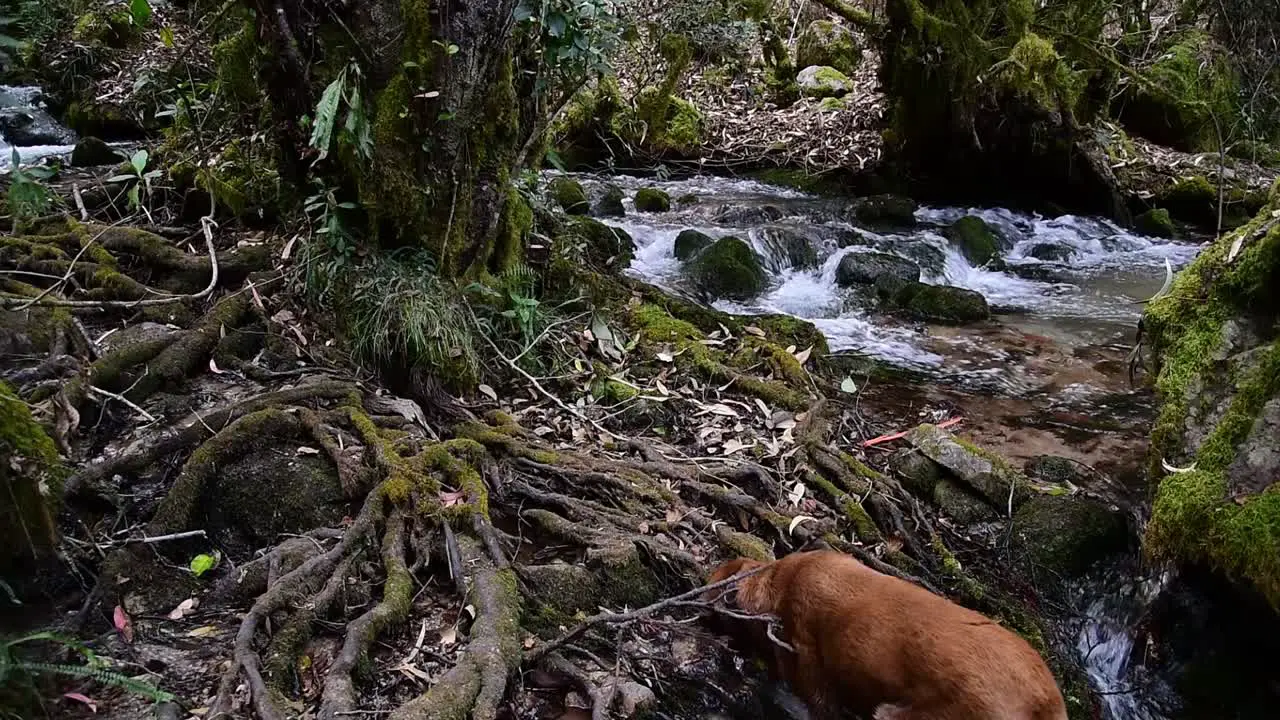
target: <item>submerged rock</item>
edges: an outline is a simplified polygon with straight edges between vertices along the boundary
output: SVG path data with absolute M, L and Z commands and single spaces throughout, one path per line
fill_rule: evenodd
M 662 190 L 655 188 L 641 188 L 635 195 L 634 204 L 638 212 L 665 212 L 671 209 L 671 199 L 669 194 Z
M 625 195 L 622 189 L 615 185 L 607 185 L 592 207 L 592 214 L 598 217 L 625 217 L 625 210 L 623 202 Z
M 711 219 L 715 222 L 720 224 L 744 226 L 759 225 L 775 222 L 785 216 L 785 212 L 780 208 L 774 205 L 748 206 L 731 206 L 723 205 L 712 208 L 710 212 Z
M 695 229 L 686 229 L 678 234 L 674 243 L 674 254 L 677 259 L 683 261 L 688 260 L 716 241 L 710 236 Z
M 98 138 L 90 136 L 81 139 L 75 146 L 70 158 L 70 166 L 75 167 L 90 167 L 117 164 L 122 160 L 122 155 L 104 141 Z
M 854 86 L 852 82 L 845 74 L 830 66 L 809 66 L 800 71 L 797 76 L 796 81 L 803 95 L 814 98 L 841 97 L 852 91 Z
M 862 59 L 862 55 L 856 37 L 849 29 L 827 20 L 816 20 L 808 25 L 801 33 L 796 41 L 796 65 L 800 67 L 821 66 L 828 66 L 849 76 L 856 71 Z
M 842 257 L 837 269 L 835 280 L 838 285 L 845 287 L 857 284 L 874 284 L 882 275 L 908 282 L 916 282 L 920 280 L 921 268 L 915 262 L 889 253 L 877 252 L 851 252 Z
M 995 232 L 982 218 L 975 216 L 966 216 L 956 221 L 945 231 L 945 235 L 974 266 L 982 266 L 1000 257 L 1000 245 L 998 237 Z
M 1029 499 L 1013 516 L 1011 540 L 1015 549 L 1021 551 L 1034 566 L 1046 568 L 1062 576 L 1075 576 L 1086 571 L 1100 560 L 1126 547 L 1128 538 L 1127 524 L 1121 512 L 1102 502 L 1082 496 L 1038 494 Z
M 806 237 L 796 232 L 782 228 L 763 228 L 759 234 L 759 243 L 766 248 L 765 261 L 775 272 L 787 269 L 810 269 L 818 266 L 819 262 L 816 250 Z
M 858 199 L 851 209 L 852 219 L 858 223 L 873 227 L 900 227 L 907 228 L 916 226 L 915 212 L 918 206 L 914 200 L 903 196 L 884 194 Z
M 920 453 L 943 468 L 953 477 L 977 493 L 994 507 L 1004 509 L 1011 505 L 1016 509 L 1031 496 L 1031 487 L 1027 478 L 1011 467 L 1003 458 L 959 439 L 931 424 L 924 424 L 910 431 L 906 438 Z
M 975 291 L 951 286 L 933 285 L 912 281 L 906 281 L 890 275 L 880 275 L 875 284 L 876 294 L 888 309 L 902 312 L 916 319 L 944 324 L 960 325 L 987 320 L 990 316 L 990 309 L 984 297 Z
M 549 191 L 552 198 L 565 212 L 574 215 L 586 215 L 590 209 L 589 201 L 581 183 L 571 178 L 565 177 L 556 177 L 549 183 Z
M 718 240 L 698 254 L 686 267 L 692 281 L 703 293 L 713 299 L 726 298 L 738 300 L 745 300 L 759 294 L 767 284 L 767 278 L 758 258 L 747 243 L 737 237 L 726 237 Z

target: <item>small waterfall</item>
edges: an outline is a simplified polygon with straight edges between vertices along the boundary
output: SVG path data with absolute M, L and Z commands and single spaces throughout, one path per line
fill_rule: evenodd
M 1141 662 L 1142 647 L 1135 647 L 1137 630 L 1151 604 L 1168 585 L 1171 576 L 1167 571 L 1151 578 L 1139 579 L 1114 570 L 1099 580 L 1083 583 L 1077 590 L 1082 599 L 1090 598 L 1076 639 L 1076 648 L 1084 668 L 1102 703 L 1104 720 L 1166 720 L 1172 716 L 1173 693 L 1161 679 L 1147 672 Z

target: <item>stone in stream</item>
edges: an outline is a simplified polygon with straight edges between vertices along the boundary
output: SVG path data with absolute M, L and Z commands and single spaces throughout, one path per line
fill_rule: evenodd
M 623 202 L 625 195 L 622 189 L 615 185 L 606 185 L 592 207 L 592 214 L 598 217 L 625 217 L 625 210 Z
M 674 242 L 674 254 L 677 259 L 683 261 L 690 259 L 715 242 L 713 238 L 695 229 L 685 229 L 678 234 Z
M 843 287 L 861 284 L 866 285 L 874 284 L 881 276 L 888 276 L 908 282 L 918 282 L 921 275 L 921 268 L 915 262 L 890 253 L 876 252 L 851 252 L 842 257 L 836 271 L 835 282 Z
M 985 320 L 990 317 L 990 308 L 983 296 L 975 291 L 951 286 L 933 285 L 907 280 L 885 274 L 879 277 L 875 284 L 876 295 L 887 309 L 900 312 L 919 320 L 952 325 L 962 325 Z
M 853 90 L 853 82 L 843 73 L 830 66 L 809 66 L 800 71 L 797 76 L 796 81 L 802 94 L 808 97 L 820 99 L 830 97 L 842 97 Z
M 1117 509 L 1097 500 L 1077 495 L 1034 494 L 1014 515 L 1010 534 L 1011 546 L 1035 567 L 1047 569 L 1063 577 L 1073 577 L 1084 573 L 1102 559 L 1126 548 L 1128 539 L 1128 529 L 1124 515 Z
M 817 267 L 819 263 L 817 252 L 808 238 L 794 231 L 784 228 L 768 227 L 760 230 L 758 237 L 760 243 L 766 250 L 764 260 L 771 270 L 778 272 L 787 269 L 811 269 Z
M 549 184 L 549 191 L 552 198 L 566 213 L 573 215 L 583 215 L 588 214 L 590 207 L 589 201 L 581 183 L 569 177 L 555 177 Z
M 1134 228 L 1137 232 L 1147 236 L 1168 239 L 1173 239 L 1178 235 L 1168 210 L 1163 208 L 1153 208 L 1134 218 Z
M 620 270 L 626 268 L 634 257 L 635 247 L 634 241 L 626 231 L 606 224 L 596 219 L 584 216 L 573 216 L 568 218 L 565 227 L 568 233 L 584 241 L 587 257 L 592 263 L 602 267 L 609 267 Z
M 749 226 L 760 225 L 775 222 L 785 216 L 785 212 L 780 208 L 774 205 L 746 206 L 734 206 L 723 205 L 713 207 L 709 213 L 712 221 L 718 224 L 741 226 Z
M 908 228 L 916 226 L 915 213 L 918 207 L 914 200 L 903 196 L 883 194 L 858 199 L 849 210 L 852 220 L 860 224 L 872 227 Z
M 944 234 L 951 243 L 957 247 L 970 263 L 980 267 L 1000 257 L 1000 243 L 997 234 L 982 218 L 975 216 L 966 216 L 958 220 L 945 230 Z
M 905 488 L 918 497 L 931 502 L 953 519 L 963 524 L 969 524 L 996 519 L 999 514 L 981 497 L 950 478 L 944 468 L 919 451 L 914 449 L 897 452 L 890 460 L 890 466 Z
M 1026 252 L 1026 256 L 1047 262 L 1065 262 L 1071 260 L 1076 254 L 1075 249 L 1065 245 L 1050 243 L 1040 243 L 1030 247 Z
M 689 277 L 697 288 L 712 299 L 727 298 L 737 300 L 745 300 L 759 294 L 767 284 L 767 278 L 758 258 L 747 243 L 737 237 L 723 237 L 698 254 L 686 267 Z
M 48 145 L 65 145 L 75 141 L 75 134 L 57 123 L 51 115 L 42 109 L 33 107 L 0 109 L 0 133 L 9 144 L 19 147 L 28 147 Z
M 906 440 L 926 457 L 936 463 L 950 475 L 978 494 L 994 507 L 1006 511 L 1009 505 L 1016 509 L 1031 496 L 1032 488 L 1026 476 L 1011 467 L 1003 458 L 957 438 L 932 424 L 924 424 L 908 432 Z
M 671 209 L 671 198 L 665 191 L 655 188 L 643 188 L 637 191 L 634 201 L 635 207 L 638 212 L 665 212 Z
M 77 142 L 70 158 L 70 166 L 75 167 L 91 167 L 117 164 L 122 160 L 122 156 L 119 152 L 104 141 L 96 137 L 88 136 Z

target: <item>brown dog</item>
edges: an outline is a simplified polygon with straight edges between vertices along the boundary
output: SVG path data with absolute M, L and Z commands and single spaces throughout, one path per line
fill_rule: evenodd
M 778 615 L 784 628 L 779 638 L 795 648 L 789 651 L 766 637 L 762 621 L 741 621 L 755 627 L 740 627 L 738 635 L 759 649 L 762 642 L 772 648 L 774 672 L 807 702 L 814 716 L 831 717 L 849 711 L 878 720 L 1067 720 L 1066 708 L 1054 678 L 1038 653 L 1022 639 L 987 618 L 906 581 L 874 571 L 848 555 L 833 550 L 791 554 L 738 583 L 734 604 L 742 613 Z M 738 558 L 715 569 L 710 584 L 765 565 L 752 559 Z

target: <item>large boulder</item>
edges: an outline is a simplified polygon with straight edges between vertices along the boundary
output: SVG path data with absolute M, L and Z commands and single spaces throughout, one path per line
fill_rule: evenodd
M 873 284 L 882 276 L 900 279 L 905 282 L 918 282 L 921 274 L 921 267 L 912 261 L 892 253 L 874 252 L 851 252 L 842 257 L 836 271 L 835 283 L 844 287 Z
M 961 325 L 983 321 L 990 317 L 989 305 L 981 294 L 967 289 L 942 285 L 931 285 L 919 282 L 908 281 L 889 275 L 880 275 L 875 284 L 876 294 L 887 309 L 905 314 L 919 320 L 944 324 Z
M 581 183 L 569 177 L 556 177 L 549 183 L 549 191 L 554 202 L 567 213 L 573 215 L 586 215 L 590 210 L 590 205 L 585 191 Z
M 862 54 L 856 38 L 850 30 L 827 20 L 816 20 L 808 25 L 800 34 L 796 42 L 796 65 L 800 67 L 821 66 L 829 66 L 847 75 L 853 75 L 862 59 Z
M 687 266 L 688 273 L 695 286 L 711 299 L 725 298 L 743 301 L 759 294 L 767 285 L 767 277 L 758 257 L 747 243 L 737 237 L 723 237 L 699 253 Z
M 853 83 L 845 74 L 830 66 L 810 66 L 801 70 L 797 76 L 796 81 L 801 93 L 807 97 L 815 98 L 842 97 L 852 91 L 854 87 Z
M 607 185 L 600 193 L 592 207 L 592 214 L 598 217 L 625 217 L 625 208 L 623 202 L 625 195 L 622 189 L 615 185 Z
M 74 142 L 75 134 L 57 123 L 49 113 L 42 109 L 30 107 L 0 109 L 0 134 L 7 143 L 19 147 L 26 147 L 46 145 L 64 145 Z
M 764 249 L 764 261 L 773 271 L 778 272 L 787 269 L 811 269 L 819 265 L 817 251 L 807 237 L 789 229 L 772 227 L 759 230 L 759 243 Z
M 945 231 L 945 235 L 974 266 L 982 266 L 1000 257 L 1000 243 L 997 234 L 982 218 L 975 216 L 965 216 L 954 223 Z
M 1063 577 L 1072 577 L 1087 571 L 1101 559 L 1124 549 L 1128 542 L 1128 528 L 1123 512 L 1102 502 L 1082 496 L 1037 494 L 1020 507 L 1014 516 L 1010 536 L 1013 547 L 1036 567 L 1045 568 Z
M 916 225 L 915 213 L 918 207 L 915 201 L 903 196 L 888 194 L 882 194 L 862 198 L 856 201 L 850 209 L 850 219 L 859 224 L 874 228 L 910 228 Z
M 103 140 L 90 136 L 83 138 L 76 143 L 70 158 L 70 166 L 75 167 L 92 167 L 119 164 L 123 158 L 122 154 Z
M 1158 143 L 1189 152 L 1218 151 L 1218 127 L 1231 127 L 1239 117 L 1239 83 L 1226 53 L 1217 48 L 1209 35 L 1199 30 L 1189 30 L 1173 36 L 1164 51 L 1149 54 L 1154 59 L 1149 66 L 1141 69 L 1142 81 L 1128 80 L 1120 102 L 1116 103 L 1120 122 L 1130 131 Z
M 568 235 L 581 240 L 585 244 L 587 260 L 598 267 L 619 270 L 625 269 L 634 257 L 636 247 L 634 241 L 626 231 L 586 216 L 569 217 L 565 227 Z
M 1276 607 L 1280 607 L 1280 342 L 1274 329 L 1280 312 L 1280 227 L 1272 215 L 1280 209 L 1280 200 L 1273 195 L 1271 202 L 1252 222 L 1212 243 L 1176 278 L 1170 291 L 1148 305 L 1143 321 L 1145 343 L 1153 355 L 1156 391 L 1161 405 L 1151 435 L 1150 479 L 1157 487 L 1145 536 L 1146 549 L 1155 558 L 1209 568 L 1241 585 L 1251 585 Z
M 1168 210 L 1163 208 L 1154 208 L 1144 212 L 1136 217 L 1134 221 L 1134 228 L 1137 232 L 1147 236 L 1170 239 L 1176 236 L 1176 229 Z
M 697 230 L 687 229 L 680 232 L 674 240 L 674 255 L 678 260 L 685 261 L 690 259 L 715 242 L 714 238 Z
M 671 209 L 671 199 L 669 194 L 662 190 L 655 188 L 643 188 L 637 191 L 634 200 L 635 207 L 638 212 L 665 212 Z

